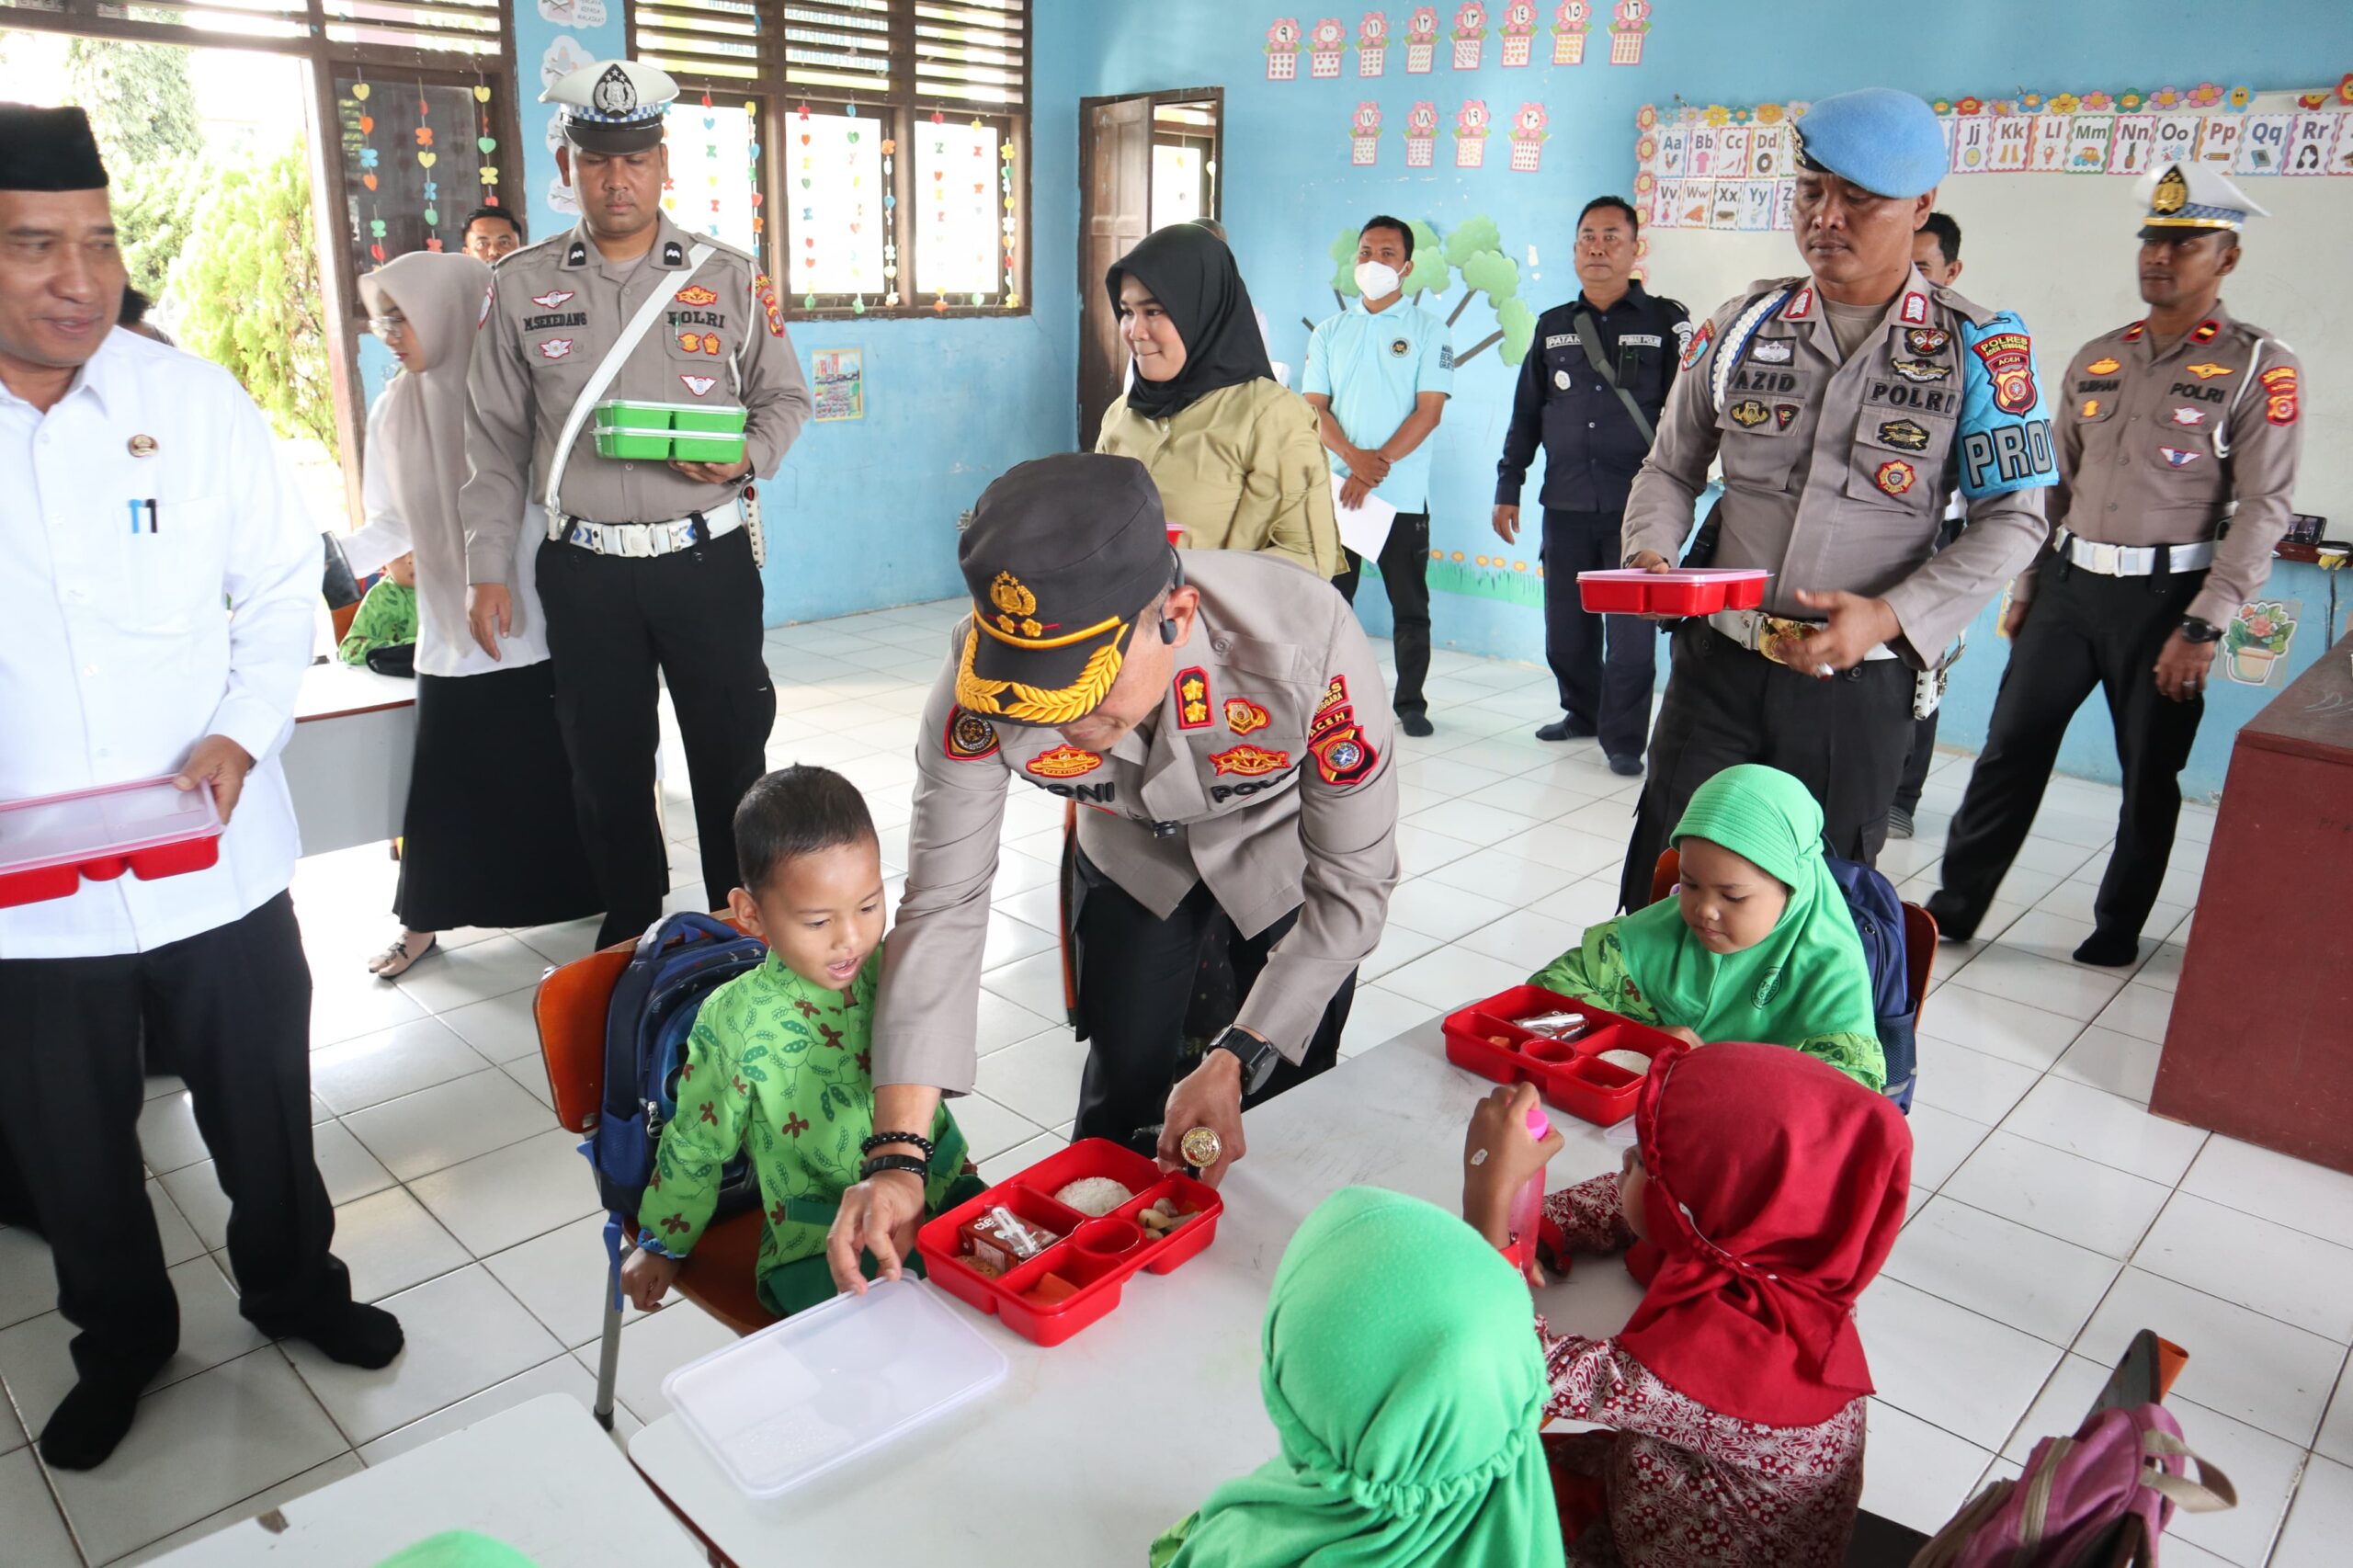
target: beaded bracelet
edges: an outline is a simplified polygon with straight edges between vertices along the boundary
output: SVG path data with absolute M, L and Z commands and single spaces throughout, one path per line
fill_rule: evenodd
M 860 1155 L 871 1155 L 877 1149 L 896 1145 L 910 1145 L 921 1151 L 924 1159 L 926 1163 L 936 1156 L 936 1147 L 932 1141 L 913 1133 L 880 1131 L 863 1141 L 860 1146 Z

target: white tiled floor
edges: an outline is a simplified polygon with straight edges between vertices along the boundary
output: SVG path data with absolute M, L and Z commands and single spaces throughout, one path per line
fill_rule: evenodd
M 1924 1017 L 1911 1222 L 1859 1314 L 1876 1380 L 1866 1502 L 1904 1522 L 1931 1527 L 2037 1437 L 2072 1426 L 2132 1331 L 2150 1325 L 2194 1352 L 2173 1402 L 2192 1442 L 2238 1483 L 2237 1511 L 2178 1523 L 2169 1560 L 2295 1568 L 2334 1562 L 2353 1522 L 2353 1179 L 2149 1117 L 2146 1105 L 2212 819 L 2192 807 L 2137 972 L 2072 965 L 2113 827 L 2115 791 L 2060 779 L 1979 941 L 1945 948 Z M 28 1442 L 70 1377 L 42 1246 L 0 1230 L 0 1504 L 10 1568 L 127 1562 L 265 1508 L 540 1392 L 591 1397 L 604 1254 L 593 1188 L 571 1135 L 552 1127 L 528 1004 L 540 971 L 587 951 L 594 924 L 445 935 L 446 951 L 395 986 L 365 977 L 361 960 L 386 939 L 393 866 L 373 848 L 306 859 L 296 890 L 317 984 L 313 1064 L 319 1158 L 338 1209 L 338 1246 L 362 1292 L 401 1313 L 411 1347 L 389 1373 L 360 1375 L 263 1342 L 237 1318 L 222 1254 L 227 1210 L 176 1083 L 156 1079 L 142 1133 L 157 1180 L 150 1184 L 188 1323 L 183 1346 L 118 1457 L 89 1476 L 45 1473 Z M 1549 746 L 1529 733 L 1551 711 L 1550 677 L 1537 669 L 1439 652 L 1429 687 L 1438 733 L 1400 743 L 1405 876 L 1358 989 L 1344 1054 L 1376 1044 L 1464 999 L 1515 983 L 1609 913 L 1637 782 L 1611 776 L 1590 742 Z M 1085 1054 L 1060 1018 L 1051 877 L 1061 804 L 1022 789 L 1010 796 L 982 1006 L 980 1091 L 960 1111 L 985 1175 L 1003 1175 L 1061 1147 Z M 910 729 L 958 608 L 939 604 L 777 631 L 767 639 L 781 707 L 768 756 L 835 766 L 867 791 L 894 874 L 903 865 L 912 774 Z M 725 1336 L 692 1306 L 676 1305 L 624 1331 L 621 1429 L 661 1415 L 661 1377 Z M 1915 901 L 1936 886 L 1944 830 L 1969 775 L 1966 758 L 1945 756 L 1928 786 L 1916 841 L 1892 846 L 1885 865 Z M 666 809 L 680 881 L 697 867 L 675 737 Z

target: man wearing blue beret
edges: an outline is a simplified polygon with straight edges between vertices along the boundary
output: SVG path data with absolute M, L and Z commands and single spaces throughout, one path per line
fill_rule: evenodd
M 2025 324 L 1928 282 L 1913 263 L 1913 247 L 1949 163 L 1940 124 L 1924 101 L 1886 88 L 1825 97 L 1800 119 L 1794 233 L 1808 275 L 1758 282 L 1720 307 L 1691 338 L 1653 449 L 1632 487 L 1624 523 L 1625 565 L 1665 572 L 1684 542 L 1714 460 L 1722 459 L 1723 494 L 1692 549 L 1690 564 L 1770 571 L 1763 608 L 1685 620 L 1671 634 L 1671 664 L 1620 888 L 1626 908 L 1648 903 L 1654 864 L 1695 789 L 1724 767 L 1756 761 L 1797 775 L 1824 806 L 1829 851 L 1869 863 L 1883 844 L 1918 705 L 1929 701 L 1934 661 L 2007 580 L 2029 562 L 2045 535 L 2042 494 L 2057 478 L 2048 415 Z M 1966 515 L 1957 539 L 1938 550 L 1945 497 L 1958 487 Z

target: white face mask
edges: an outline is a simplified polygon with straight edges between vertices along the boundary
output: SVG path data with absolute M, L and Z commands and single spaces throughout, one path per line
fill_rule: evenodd
M 1384 298 L 1401 289 L 1401 276 L 1394 268 L 1377 261 L 1364 261 L 1357 264 L 1352 278 L 1364 298 L 1370 300 Z

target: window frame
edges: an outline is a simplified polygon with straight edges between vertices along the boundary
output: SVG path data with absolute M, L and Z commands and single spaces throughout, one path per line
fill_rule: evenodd
M 815 321 L 1002 319 L 1031 314 L 1031 120 L 1034 106 L 1037 0 L 1024 0 L 1019 16 L 1021 66 L 1018 105 L 970 104 L 919 91 L 916 71 L 916 0 L 886 0 L 891 80 L 895 89 L 881 95 L 858 94 L 835 85 L 801 88 L 790 82 L 784 45 L 786 0 L 753 0 L 760 18 L 760 75 L 752 82 L 673 70 L 684 104 L 706 92 L 760 101 L 762 248 L 756 255 L 762 269 L 775 279 L 786 319 Z M 900 304 L 883 304 L 888 290 L 866 297 L 862 312 L 852 294 L 819 294 L 813 306 L 803 302 L 809 296 L 790 291 L 789 261 L 800 220 L 789 195 L 792 128 L 804 106 L 813 114 L 843 115 L 854 108 L 858 118 L 873 121 L 892 146 L 885 237 L 895 245 Z M 915 219 L 913 137 L 936 111 L 950 122 L 979 119 L 1004 124 L 1015 149 L 1015 245 L 987 303 L 974 306 L 968 294 L 949 297 L 944 308 L 914 290 L 920 244 Z M 624 24 L 630 58 L 639 58 L 637 5 L 626 0 Z M 1012 272 L 1015 304 L 1006 304 L 1005 270 Z M 992 178 L 1002 178 L 1001 159 L 991 165 Z

